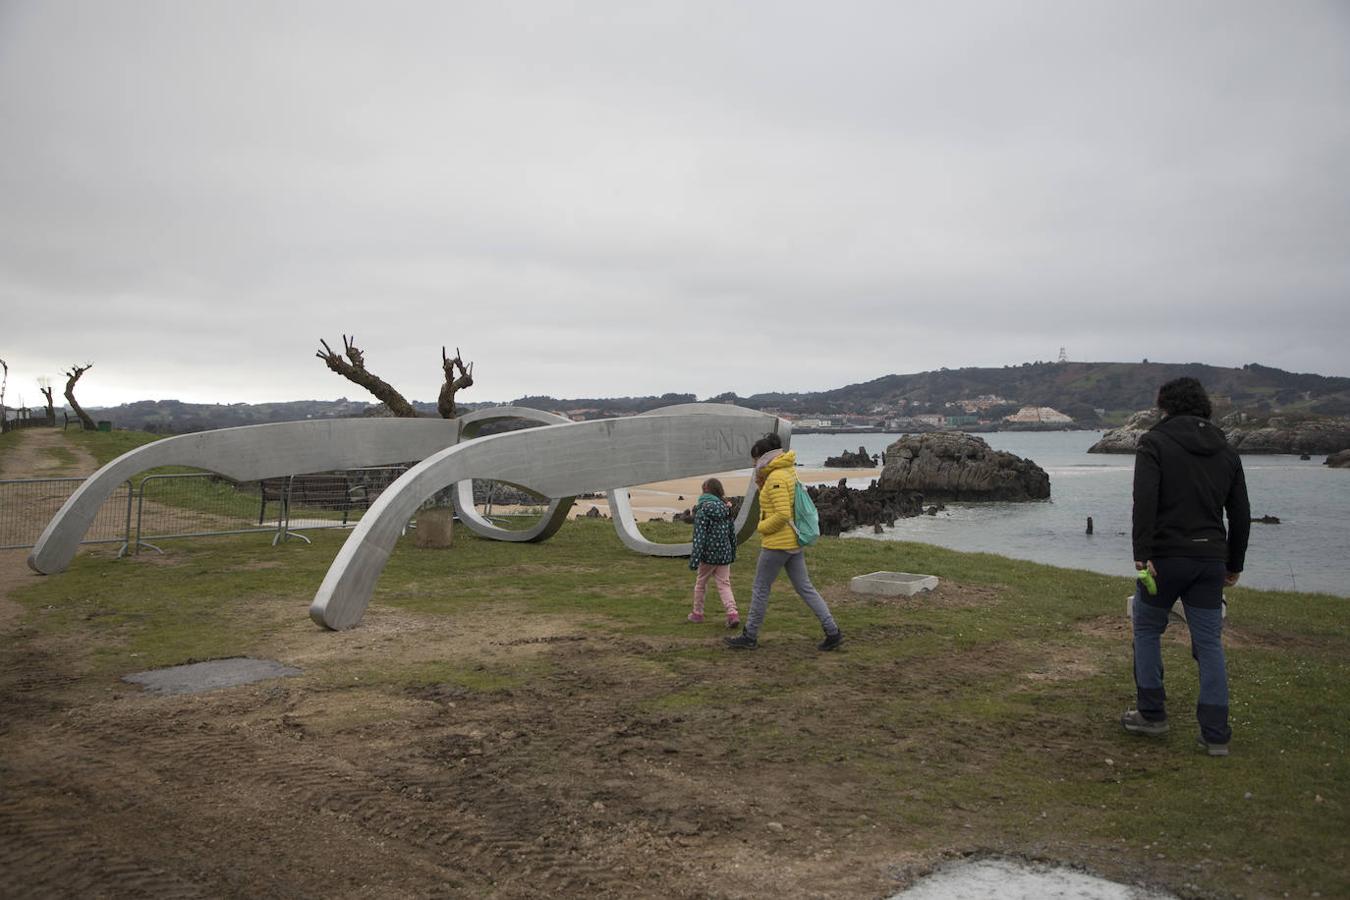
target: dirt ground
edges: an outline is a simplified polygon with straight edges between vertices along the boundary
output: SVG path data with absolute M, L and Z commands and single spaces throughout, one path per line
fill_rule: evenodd
M 659 641 L 595 635 L 564 619 L 494 613 L 447 622 L 373 608 L 362 628 L 338 634 L 319 631 L 287 601 L 257 611 L 274 630 L 267 654 L 310 672 L 338 671 L 338 683 L 283 679 L 193 695 L 155 696 L 118 681 L 81 675 L 56 639 L 41 639 L 21 625 L 16 603 L 0 600 L 5 648 L 0 676 L 0 781 L 0 867 L 7 897 L 84 896 L 414 897 L 437 896 L 885 896 L 896 888 L 889 867 L 910 861 L 900 834 L 871 824 L 869 800 L 827 765 L 779 757 L 772 746 L 734 747 L 726 739 L 738 726 L 734 709 L 635 713 L 664 692 L 643 671 L 642 655 L 662 650 Z M 553 674 L 509 690 L 485 692 L 443 687 L 397 691 L 360 688 L 360 671 L 390 658 L 528 663 L 542 653 Z M 745 678 L 764 679 L 806 661 L 803 653 L 745 656 Z M 1 558 L 5 591 L 28 580 L 17 550 Z
M 646 669 L 645 657 L 677 644 L 586 629 L 584 620 L 501 609 L 448 621 L 376 607 L 358 630 L 334 634 L 316 628 L 289 597 L 247 611 L 266 625 L 267 643 L 257 654 L 302 668 L 308 675 L 192 695 L 158 696 L 109 677 L 82 672 L 70 647 L 29 627 L 9 592 L 38 578 L 25 567 L 26 550 L 0 551 L 0 893 L 7 897 L 372 897 L 885 896 L 897 888 L 892 868 L 913 861 L 897 833 L 874 825 L 868 799 L 826 762 L 789 759 L 772 746 L 728 741 L 739 729 L 747 686 L 818 658 L 814 650 L 746 657 L 724 706 L 700 706 L 688 714 L 662 711 L 670 684 Z M 529 667 L 545 658 L 551 675 L 505 690 L 363 688 L 360 673 L 394 659 Z M 5 460 L 11 478 L 51 471 L 39 438 Z M 146 554 L 128 565 L 168 565 L 162 558 Z M 81 552 L 111 557 L 116 547 L 95 547 Z M 710 643 L 724 632 L 706 624 Z

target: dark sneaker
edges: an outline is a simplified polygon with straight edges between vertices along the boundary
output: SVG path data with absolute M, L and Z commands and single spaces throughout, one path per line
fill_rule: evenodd
M 729 648 L 739 650 L 753 650 L 757 648 L 757 639 L 743 632 L 739 635 L 734 637 L 728 637 L 723 639 L 725 645 Z
M 842 644 L 843 638 L 841 631 L 837 631 L 831 634 L 827 633 L 824 640 L 818 644 L 818 650 L 823 651 L 830 651 L 836 649 Z
M 1206 752 L 1210 757 L 1225 757 L 1229 755 L 1229 746 L 1227 743 L 1219 744 L 1207 742 L 1203 737 L 1197 737 L 1197 742 Z
M 1166 720 L 1152 721 L 1146 720 L 1138 710 L 1129 710 L 1121 716 L 1120 721 L 1125 730 L 1134 733 L 1152 735 L 1162 735 L 1167 733 L 1169 727 Z

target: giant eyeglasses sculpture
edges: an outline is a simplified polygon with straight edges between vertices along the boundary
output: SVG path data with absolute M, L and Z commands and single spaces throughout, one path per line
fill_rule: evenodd
M 42 574 L 56 574 L 67 568 L 98 510 L 120 484 L 137 473 L 163 465 L 192 466 L 244 481 L 421 459 L 383 492 L 355 527 L 329 569 L 311 605 L 310 616 L 330 630 L 358 625 L 396 540 L 419 507 L 438 492 L 454 485 L 454 505 L 462 522 L 480 536 L 507 541 L 543 541 L 560 529 L 577 494 L 606 491 L 617 533 L 627 548 L 661 557 L 689 555 L 690 543 L 654 543 L 639 534 L 627 487 L 676 478 L 710 474 L 746 467 L 751 443 L 767 432 L 777 432 L 788 447 L 791 433 L 788 423 L 772 415 L 722 404 L 684 404 L 630 417 L 574 422 L 544 411 L 518 407 L 485 408 L 456 419 L 346 419 L 281 423 L 216 430 L 164 439 L 127 452 L 98 470 L 76 490 L 47 525 L 28 559 L 29 567 Z M 534 526 L 519 532 L 497 527 L 477 512 L 471 499 L 474 478 L 504 482 L 543 494 L 551 501 Z M 742 542 L 753 533 L 756 501 L 754 480 L 750 479 L 735 528 Z M 523 419 L 543 423 L 540 427 L 479 437 L 483 424 L 500 419 Z

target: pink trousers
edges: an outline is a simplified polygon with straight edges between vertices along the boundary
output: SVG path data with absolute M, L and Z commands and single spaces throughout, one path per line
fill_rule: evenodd
M 730 618 L 739 616 L 730 583 L 730 565 L 714 565 L 706 563 L 700 563 L 697 571 L 693 595 L 693 613 L 703 615 L 707 584 L 710 577 L 714 580 L 726 614 Z

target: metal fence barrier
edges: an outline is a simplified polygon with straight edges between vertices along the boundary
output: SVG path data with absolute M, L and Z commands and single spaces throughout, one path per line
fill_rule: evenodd
M 55 426 L 56 421 L 54 413 L 50 414 L 44 413 L 39 415 L 27 408 L 20 408 L 15 411 L 16 415 L 12 419 L 8 415 L 7 410 L 0 408 L 0 433 L 6 433 L 15 430 L 44 427 L 50 428 Z
M 20 549 L 34 546 L 42 531 L 67 499 L 86 479 L 75 477 L 15 480 L 0 480 L 0 549 Z M 82 543 L 100 543 L 125 542 L 129 529 L 130 502 L 133 491 L 131 482 L 121 485 L 98 510 Z
M 150 475 L 143 477 L 134 491 L 135 513 L 124 543 L 135 554 L 144 546 L 159 550 L 151 541 L 184 537 L 242 534 L 257 532 L 277 532 L 280 526 L 280 515 L 272 522 L 253 521 L 259 503 L 256 496 L 257 483 L 239 483 L 208 473 Z

